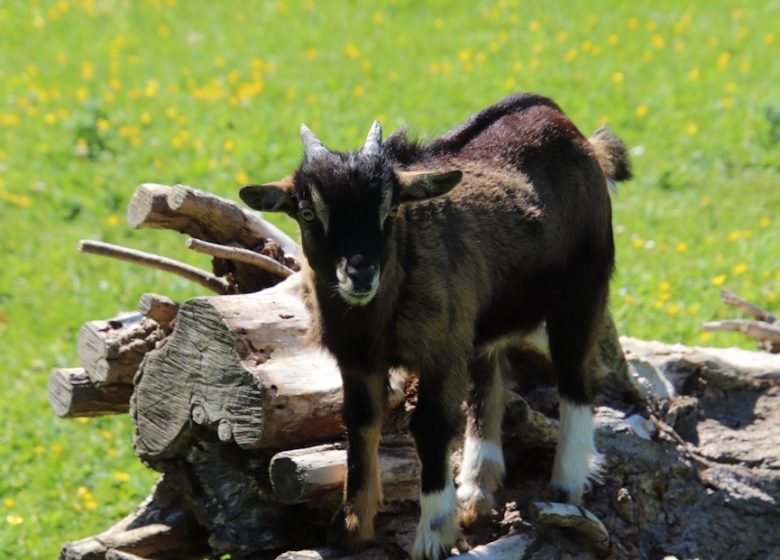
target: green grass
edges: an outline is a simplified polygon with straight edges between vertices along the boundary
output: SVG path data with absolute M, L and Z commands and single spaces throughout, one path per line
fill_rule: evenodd
M 53 2 L 11 0 L 0 4 L 0 345 L 4 373 L 0 378 L 0 558 L 52 558 L 62 542 L 98 532 L 133 508 L 156 478 L 132 456 L 132 427 L 127 416 L 68 422 L 54 418 L 46 399 L 47 376 L 51 367 L 76 365 L 74 338 L 80 323 L 134 307 L 141 293 L 155 290 L 181 301 L 203 291 L 171 276 L 76 253 L 77 239 L 94 238 L 155 251 L 206 267 L 207 258 L 186 252 L 180 235 L 157 230 L 129 231 L 123 220 L 124 206 L 138 182 L 187 183 L 235 199 L 240 183 L 275 179 L 292 170 L 301 154 L 297 125 L 305 120 L 331 148 L 358 147 L 373 117 L 381 118 L 387 132 L 405 124 L 427 135 L 437 135 L 512 90 L 536 91 L 553 97 L 587 134 L 607 120 L 633 149 L 636 176 L 614 198 L 619 270 L 613 284 L 613 311 L 622 334 L 690 343 L 751 345 L 734 335 L 699 336 L 702 321 L 731 315 L 718 301 L 720 283 L 776 311 L 780 285 L 780 99 L 778 95 L 780 6 L 775 0 L 736 10 L 729 1 L 634 3 L 598 0 L 582 8 L 568 2 L 491 1 L 455 8 L 451 2 L 392 1 L 371 3 L 308 1 L 247 2 L 80 0 Z

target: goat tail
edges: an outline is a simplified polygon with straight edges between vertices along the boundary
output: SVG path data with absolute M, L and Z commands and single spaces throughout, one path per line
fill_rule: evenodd
M 632 177 L 631 165 L 628 150 L 625 144 L 607 125 L 603 125 L 588 139 L 599 165 L 604 173 L 607 179 L 610 184 L 628 180 Z

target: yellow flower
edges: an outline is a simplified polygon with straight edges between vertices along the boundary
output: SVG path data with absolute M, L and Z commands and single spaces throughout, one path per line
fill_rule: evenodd
M 146 112 L 145 112 L 141 114 L 140 119 L 143 125 L 150 125 L 153 119 L 150 113 Z
M 780 280 L 780 270 L 778 270 L 775 274 L 775 279 Z
M 734 99 L 731 97 L 726 97 L 721 100 L 721 106 L 726 109 L 731 109 L 734 105 Z
M 618 84 L 623 82 L 624 78 L 624 77 L 623 73 L 618 71 L 619 72 L 614 72 L 612 75 L 612 79 L 614 83 Z
M 238 183 L 242 184 L 246 184 L 249 182 L 249 178 L 247 174 L 244 170 L 240 170 L 236 175 L 236 179 Z
M 226 139 L 223 146 L 226 152 L 230 152 L 234 151 L 235 147 L 235 143 L 234 140 L 230 139 Z
M 619 36 L 615 34 L 611 34 L 608 39 L 608 44 L 611 46 L 616 46 L 619 42 L 620 41 Z
M 445 20 L 440 17 L 439 17 L 434 20 L 434 25 L 435 29 L 440 30 L 442 30 L 445 26 Z
M 538 20 L 531 20 L 529 24 L 529 29 L 531 32 L 535 32 L 539 30 L 540 28 L 540 24 Z
M 163 24 L 158 27 L 158 34 L 162 37 L 168 37 L 171 33 L 170 27 L 164 24 Z
M 20 524 L 23 522 L 23 518 L 20 515 L 16 514 L 10 514 L 6 516 L 6 520 L 9 525 L 15 526 Z
M 383 23 L 384 22 L 386 18 L 384 13 L 380 11 L 375 11 L 372 17 L 372 19 L 373 23 L 378 25 Z
M 766 216 L 759 218 L 759 226 L 762 227 L 768 227 L 770 224 L 770 218 Z
M 685 252 L 688 248 L 688 244 L 685 242 L 678 242 L 675 246 L 675 250 L 678 252 Z
M 359 84 L 353 88 L 353 94 L 356 96 L 362 96 L 365 92 L 365 87 Z
M 632 243 L 633 247 L 639 249 L 643 247 L 644 246 L 644 242 L 641 238 L 637 238 L 632 241 Z
M 348 43 L 344 48 L 345 53 L 349 58 L 356 59 L 360 56 L 360 52 L 358 48 L 352 43 Z
M 316 48 L 310 47 L 312 48 L 307 49 L 306 54 L 307 58 L 312 59 L 313 59 L 317 58 L 319 53 L 318 52 Z
M 711 283 L 716 286 L 721 286 L 725 283 L 726 279 L 726 275 L 718 275 L 711 278 Z
M 668 314 L 672 315 L 676 315 L 679 313 L 680 309 L 678 305 L 676 304 L 672 304 L 667 307 L 667 310 Z
M 120 222 L 120 220 L 119 216 L 115 214 L 110 214 L 106 220 L 106 225 L 113 227 L 117 226 Z
M 660 291 L 665 292 L 669 291 L 671 286 L 669 282 L 667 281 L 662 281 L 659 285 L 659 287 Z
M 647 114 L 649 110 L 648 106 L 644 104 L 641 104 L 636 108 L 635 113 L 636 117 L 641 118 L 645 117 Z
M 771 33 L 767 33 L 763 38 L 763 41 L 765 45 L 769 46 L 775 43 L 776 38 L 775 34 L 770 32 Z
M 652 44 L 653 46 L 656 50 L 660 50 L 664 49 L 666 45 L 664 37 L 660 34 L 656 33 L 653 37 L 652 40 Z
M 95 74 L 94 67 L 92 63 L 88 61 L 84 61 L 81 66 L 81 73 L 82 77 L 86 80 L 92 80 Z
M 578 54 L 578 52 L 576 48 L 571 48 L 565 53 L 564 57 L 564 61 L 568 62 L 572 62 L 573 61 L 577 58 Z
M 632 18 L 628 20 L 627 25 L 628 29 L 632 30 L 637 28 L 638 26 L 638 19 L 636 18 Z
M 225 64 L 225 58 L 222 56 L 217 56 L 213 59 L 213 63 L 216 67 L 220 68 L 224 66 Z
M 556 41 L 559 42 L 565 42 L 568 37 L 568 35 L 566 31 L 560 30 L 562 31 L 557 32 L 556 37 Z
M 740 275 L 747 271 L 748 267 L 747 263 L 743 261 L 739 263 L 732 268 L 732 274 L 736 275 Z
M 86 497 L 90 496 L 90 492 L 89 491 L 86 487 L 82 486 L 81 486 L 77 488 L 77 495 L 80 497 Z
M 515 89 L 516 85 L 516 81 L 511 77 L 505 79 L 504 84 L 504 88 L 507 90 L 511 90 Z
M 93 499 L 88 499 L 90 500 L 85 500 L 83 505 L 85 509 L 90 510 L 95 509 L 97 506 L 97 502 Z
M 711 339 L 711 335 L 710 332 L 704 331 L 699 334 L 699 338 L 701 342 L 707 342 Z
M 632 295 L 628 294 L 624 296 L 623 299 L 625 303 L 630 305 L 634 303 L 635 303 L 635 299 Z
M 106 455 L 110 458 L 115 458 L 119 456 L 119 452 L 114 448 L 108 448 L 106 451 Z
M 738 241 L 741 237 L 741 232 L 737 230 L 734 230 L 728 233 L 728 240 L 734 242 Z
M 693 81 L 697 80 L 700 74 L 700 72 L 698 68 L 694 67 L 688 72 L 688 79 L 692 81 Z
M 130 480 L 130 476 L 127 472 L 121 471 L 117 471 L 113 473 L 113 475 L 116 480 L 120 482 L 125 482 Z
M 685 130 L 688 135 L 693 136 L 697 134 L 698 132 L 698 125 L 695 123 L 691 122 L 686 125 L 686 126 Z
M 46 448 L 42 445 L 38 445 L 33 448 L 33 453 L 37 455 L 41 455 L 45 453 L 46 452 Z
M 667 301 L 671 298 L 671 294 L 667 292 L 664 292 L 659 295 L 658 300 L 663 302 Z
M 10 508 L 14 506 L 16 503 L 15 499 L 10 497 L 8 497 L 3 499 L 3 504 L 6 508 Z

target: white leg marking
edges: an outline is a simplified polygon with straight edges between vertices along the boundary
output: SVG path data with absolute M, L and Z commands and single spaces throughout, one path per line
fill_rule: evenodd
M 505 471 L 505 466 L 503 452 L 501 446 L 493 442 L 466 435 L 463 451 L 463 458 L 458 478 L 458 484 L 457 497 L 460 504 L 467 508 L 475 509 L 477 514 L 487 513 L 493 504 L 492 494 L 501 484 Z
M 593 434 L 593 416 L 590 406 L 573 403 L 565 399 L 561 399 L 560 406 L 560 430 L 551 483 L 554 487 L 566 492 L 569 499 L 576 504 L 580 503 L 583 491 L 589 478 L 597 476 L 597 470 L 600 458 L 595 448 Z
M 436 560 L 447 557 L 459 534 L 456 516 L 456 497 L 454 484 L 451 479 L 442 491 L 427 494 L 422 492 L 420 500 L 421 514 L 412 553 L 413 560 Z

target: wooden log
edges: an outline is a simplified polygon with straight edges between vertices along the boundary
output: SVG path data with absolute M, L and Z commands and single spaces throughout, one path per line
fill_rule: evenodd
M 487 544 L 478 546 L 471 550 L 453 557 L 462 560 L 514 560 L 525 558 L 527 553 L 532 549 L 532 545 L 536 542 L 537 538 L 535 535 L 523 534 L 516 534 L 496 540 Z
M 604 552 L 609 549 L 610 537 L 603 523 L 591 512 L 584 508 L 570 504 L 547 502 L 532 502 L 529 507 L 530 519 L 534 522 L 573 530 L 578 533 L 597 550 Z
M 123 313 L 111 319 L 91 321 L 84 324 L 79 330 L 77 348 L 81 364 L 93 382 L 98 385 L 119 383 L 132 384 L 134 376 L 142 359 L 166 334 L 156 322 L 146 319 L 139 313 Z
M 48 389 L 49 401 L 54 412 L 61 417 L 81 417 L 96 416 L 125 413 L 129 412 L 129 403 L 133 389 L 132 385 L 115 383 L 99 387 L 92 381 L 83 368 L 58 368 L 53 370 L 50 375 Z
M 114 550 L 142 557 L 147 556 L 185 558 L 208 551 L 203 529 L 187 511 L 181 507 L 175 493 L 171 491 L 163 478 L 155 487 L 150 495 L 129 515 L 101 534 L 65 544 L 60 551 L 60 560 L 103 560 L 110 550 Z
M 172 324 L 178 312 L 178 304 L 166 296 L 152 293 L 145 293 L 140 297 L 138 305 L 140 312 L 148 318 L 154 320 L 164 330 L 168 332 L 172 329 Z
M 224 441 L 235 441 L 242 449 L 281 449 L 336 439 L 341 436 L 341 377 L 334 360 L 323 352 L 306 346 L 304 339 L 308 314 L 298 293 L 299 287 L 297 274 L 277 286 L 254 294 L 190 299 L 181 305 L 174 330 L 164 346 L 149 353 L 139 373 L 133 404 L 136 452 L 145 460 L 152 462 L 176 455 L 179 447 L 187 442 L 191 432 L 191 422 L 216 429 Z
M 187 247 L 196 251 L 224 259 L 231 260 L 253 265 L 279 277 L 280 281 L 292 275 L 295 271 L 275 260 L 260 253 L 237 247 L 228 246 L 211 243 L 193 238 L 189 238 L 186 243 Z
M 156 228 L 171 229 L 204 240 L 225 245 L 236 244 L 245 248 L 261 252 L 269 241 L 278 246 L 282 253 L 282 258 L 277 260 L 286 266 L 295 270 L 299 270 L 301 260 L 300 249 L 294 241 L 275 226 L 264 220 L 257 214 L 243 208 L 234 202 L 184 185 L 168 186 L 156 184 L 142 184 L 137 188 L 128 205 L 127 214 L 128 223 L 134 228 Z
M 327 492 L 340 493 L 346 476 L 347 465 L 346 460 L 347 451 L 343 444 L 327 444 L 319 446 L 282 452 L 275 455 L 271 461 L 269 472 L 274 495 L 281 503 L 290 504 L 309 502 L 320 499 Z M 379 463 L 384 496 L 386 501 L 403 500 L 417 500 L 419 491 L 419 465 L 414 447 L 410 446 L 392 447 L 380 446 Z
M 108 550 L 105 555 L 105 560 L 149 560 L 143 557 L 133 554 L 129 553 L 114 549 Z

